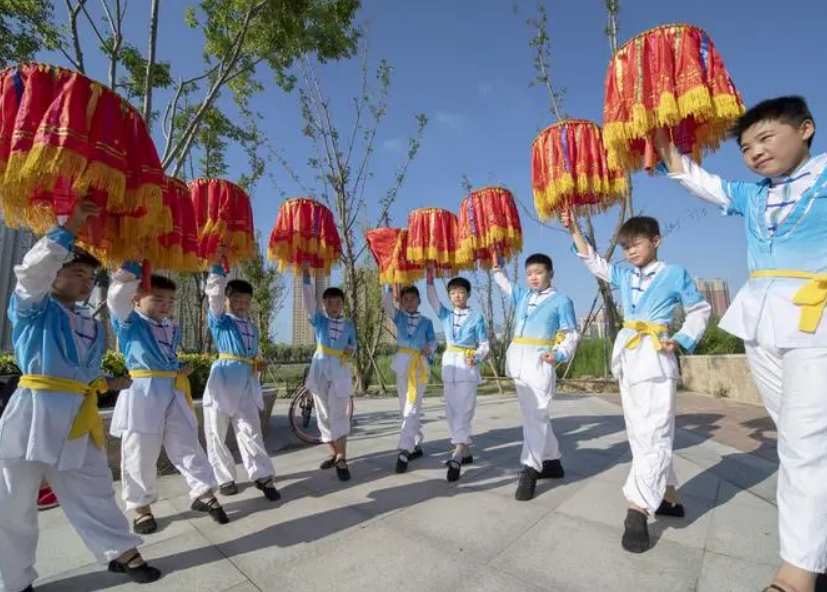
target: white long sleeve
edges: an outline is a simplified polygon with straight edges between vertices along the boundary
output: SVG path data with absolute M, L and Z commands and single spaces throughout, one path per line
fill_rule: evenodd
M 588 247 L 589 251 L 587 255 L 583 255 L 578 252 L 577 255 L 583 262 L 586 267 L 593 275 L 602 280 L 607 282 L 610 280 L 611 272 L 611 265 L 589 245 Z
M 47 236 L 40 239 L 24 257 L 22 263 L 14 267 L 17 283 L 15 289 L 19 307 L 24 308 L 36 306 L 41 303 L 49 295 L 51 288 L 69 253 L 65 246 Z
M 124 323 L 128 320 L 134 309 L 133 298 L 137 291 L 139 286 L 139 279 L 132 273 L 122 268 L 115 271 L 112 275 L 112 280 L 107 295 L 107 305 L 111 314 Z
M 313 282 L 305 278 L 302 284 L 303 296 L 304 302 L 308 317 L 308 321 L 312 323 L 317 311 L 317 304 Z
M 680 329 L 676 335 L 684 335 L 690 338 L 693 345 L 697 345 L 705 333 L 712 311 L 711 305 L 705 301 L 701 301 L 693 306 L 685 310 L 685 319 Z M 678 337 L 679 342 L 681 337 Z
M 476 351 L 475 356 L 478 361 L 481 362 L 487 357 L 490 351 L 490 344 L 487 339 L 480 342 Z
M 437 292 L 433 283 L 428 283 L 427 288 L 427 297 L 430 305 L 436 314 L 439 315 L 441 310 L 443 306 L 438 296 Z
M 684 171 L 683 173 L 669 173 L 669 177 L 676 180 L 693 194 L 699 198 L 723 209 L 727 209 L 731 202 L 729 197 L 724 190 L 722 179 L 718 176 L 707 172 L 685 155 L 681 157 Z
M 385 312 L 389 318 L 393 320 L 396 316 L 398 310 L 395 305 L 392 291 L 387 290 L 383 290 L 382 295 L 382 302 Z
M 494 279 L 500 289 L 508 296 L 510 296 L 512 292 L 512 284 L 511 282 L 503 270 L 500 268 L 494 272 Z
M 225 304 L 226 300 L 224 294 L 227 282 L 227 278 L 220 274 L 214 273 L 210 273 L 207 279 L 205 290 L 205 294 L 208 300 L 208 306 L 214 317 L 218 318 L 225 313 Z
M 579 332 L 573 329 L 569 330 L 564 330 L 564 340 L 558 346 L 554 347 L 552 351 L 557 355 L 559 361 L 563 362 L 570 361 L 576 349 L 579 338 Z

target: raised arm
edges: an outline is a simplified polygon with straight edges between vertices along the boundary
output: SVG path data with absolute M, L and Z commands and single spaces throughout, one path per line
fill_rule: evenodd
M 697 289 L 694 282 L 687 272 L 684 272 L 684 276 L 681 299 L 685 312 L 685 319 L 680 329 L 672 338 L 688 353 L 694 352 L 708 325 L 712 310 L 710 304 L 705 301 Z
M 134 309 L 133 299 L 138 289 L 141 276 L 141 265 L 135 262 L 125 262 L 122 267 L 112 274 L 112 280 L 107 293 L 107 305 L 112 315 L 113 319 L 123 323 L 127 322 Z
M 564 211 L 560 217 L 564 225 L 568 227 L 573 241 L 576 253 L 591 273 L 600 279 L 611 283 L 615 270 L 614 266 L 601 257 L 592 247 L 585 238 L 582 233 L 577 220 L 572 212 Z
M 303 283 L 302 281 L 303 298 L 307 314 L 308 321 L 312 324 L 314 323 L 317 312 L 317 304 L 312 281 L 310 275 L 309 270 L 305 268 L 303 271 Z
M 494 279 L 499 288 L 508 296 L 511 296 L 513 291 L 513 283 L 510 281 L 502 267 L 502 261 L 498 260 L 493 269 L 494 273 Z
M 443 306 L 437 293 L 434 283 L 433 272 L 429 268 L 427 278 L 427 297 L 430 305 L 439 318 L 441 318 Z
M 214 319 L 218 319 L 225 313 L 225 291 L 227 280 L 223 265 L 216 264 L 212 267 L 206 283 L 205 293 L 208 300 L 209 310 Z
M 390 286 L 386 286 L 382 293 L 382 302 L 384 310 L 387 315 L 391 320 L 395 320 L 398 312 L 398 309 L 395 304 L 392 289 Z

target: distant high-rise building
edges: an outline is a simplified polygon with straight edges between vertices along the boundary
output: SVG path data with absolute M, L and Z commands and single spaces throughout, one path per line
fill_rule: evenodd
M 23 257 L 35 242 L 35 238 L 29 231 L 12 229 L 6 226 L 4 222 L 0 220 L 0 275 L 0 351 L 6 351 L 11 349 L 11 324 L 6 314 L 12 293 L 16 285 L 16 280 L 13 267 L 22 262 Z
M 303 296 L 303 282 L 301 274 L 295 273 L 293 276 L 292 296 L 293 308 L 292 321 L 293 325 L 292 336 L 292 341 L 293 345 L 307 346 L 315 344 L 315 338 L 313 329 L 308 322 L 306 309 Z M 322 295 L 324 291 L 329 285 L 330 280 L 329 277 L 322 277 L 314 280 L 316 292 L 317 309 L 321 310 L 322 302 Z
M 697 278 L 695 282 L 697 289 L 711 306 L 712 310 L 712 315 L 720 319 L 723 316 L 730 304 L 730 295 L 728 283 L 722 279 L 703 279 Z

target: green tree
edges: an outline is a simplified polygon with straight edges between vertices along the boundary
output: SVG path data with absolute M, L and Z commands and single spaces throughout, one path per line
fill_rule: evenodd
M 0 67 L 4 68 L 12 64 L 31 61 L 38 52 L 45 50 L 60 50 L 61 31 L 53 24 L 53 6 L 49 0 L 0 0 Z
M 713 317 L 709 323 L 706 332 L 696 348 L 695 355 L 714 355 L 737 354 L 743 354 L 745 351 L 743 340 L 725 331 L 718 326 L 719 319 Z
M 262 344 L 270 343 L 271 328 L 271 322 L 283 305 L 286 290 L 284 279 L 275 266 L 267 262 L 261 251 L 257 250 L 255 258 L 241 265 L 240 270 L 241 276 L 253 286 L 253 298 L 255 319 L 261 336 Z M 260 237 L 257 233 L 257 241 L 260 245 Z

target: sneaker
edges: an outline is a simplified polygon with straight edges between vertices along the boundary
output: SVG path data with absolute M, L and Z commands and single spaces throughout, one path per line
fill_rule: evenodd
M 37 500 L 37 508 L 39 511 L 46 510 L 59 506 L 59 503 L 54 493 L 49 486 L 40 487 Z
M 557 460 L 547 460 L 543 461 L 543 467 L 538 479 L 559 479 L 565 476 L 564 470 L 560 460 L 556 459 Z

